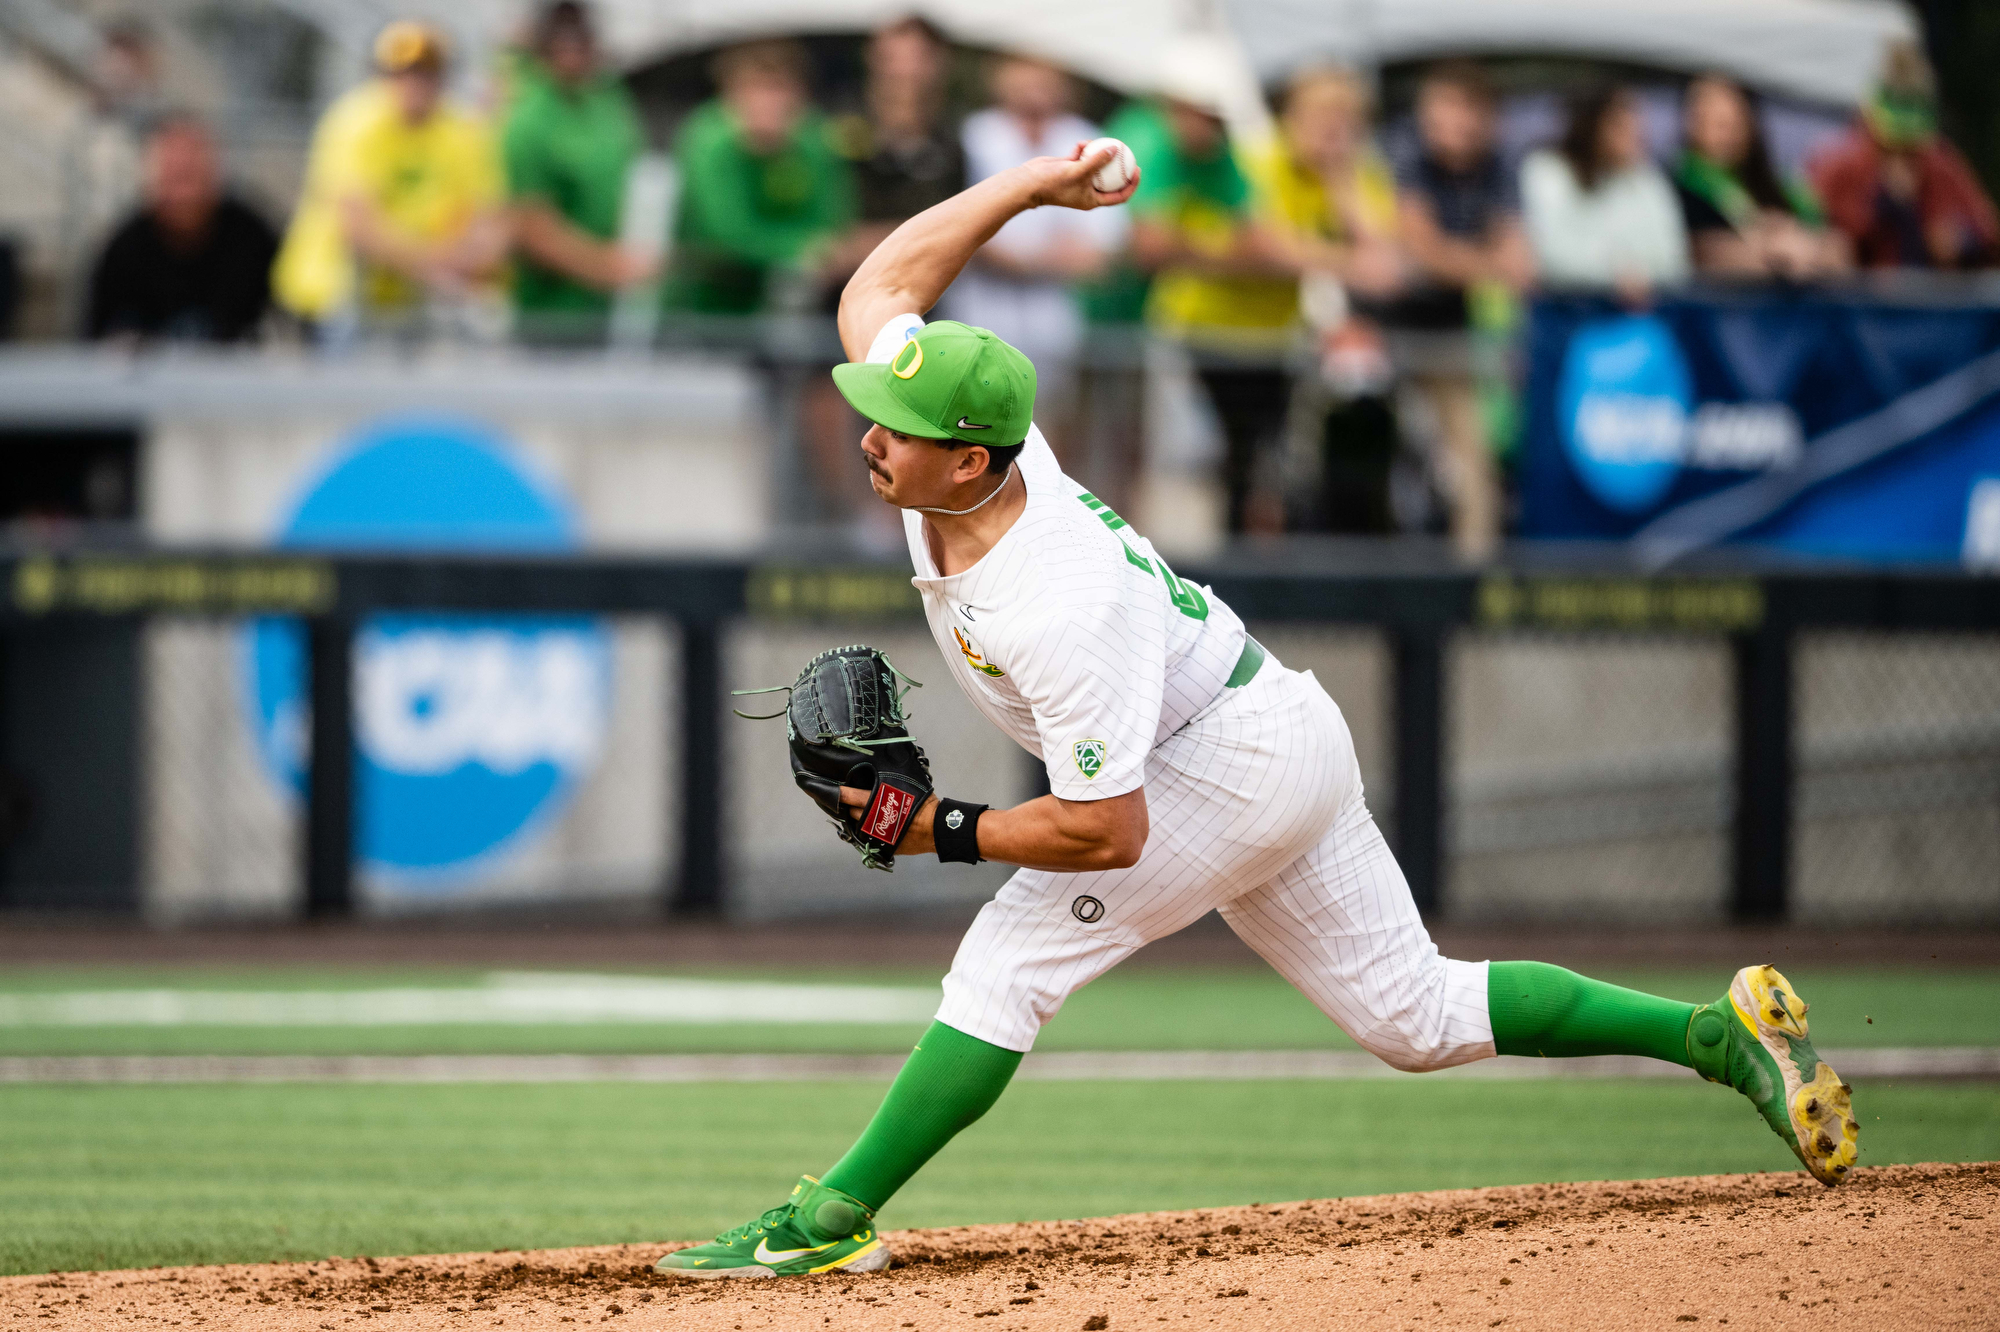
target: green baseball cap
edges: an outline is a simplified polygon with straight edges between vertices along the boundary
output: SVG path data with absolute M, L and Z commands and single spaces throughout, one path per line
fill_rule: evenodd
M 849 363 L 833 367 L 833 380 L 849 403 L 864 417 L 901 434 L 1005 447 L 1024 442 L 1031 426 L 1036 384 L 1035 368 L 1025 355 L 989 331 L 949 320 L 925 324 L 888 363 Z

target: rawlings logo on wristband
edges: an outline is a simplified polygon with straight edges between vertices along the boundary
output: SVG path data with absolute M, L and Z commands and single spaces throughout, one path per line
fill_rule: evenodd
M 883 782 L 878 786 L 870 803 L 861 820 L 862 831 L 893 846 L 899 843 L 905 829 L 919 802 L 919 796 Z

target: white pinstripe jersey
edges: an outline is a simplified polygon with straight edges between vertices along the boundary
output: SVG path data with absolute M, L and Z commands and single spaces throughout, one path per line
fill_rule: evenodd
M 1245 644 L 1241 619 L 1208 590 L 1182 582 L 1143 537 L 1062 471 L 1040 431 L 1032 427 L 1018 464 L 1027 492 L 1027 507 L 1000 539 L 970 570 L 940 578 L 929 551 L 922 513 L 904 511 L 905 529 L 927 620 L 953 675 L 972 702 L 1002 731 L 1045 762 L 1053 794 L 1073 801 L 1122 795 L 1143 785 L 1145 755 L 1220 696 Z M 922 320 L 908 314 L 889 322 L 870 348 L 870 360 L 890 360 Z

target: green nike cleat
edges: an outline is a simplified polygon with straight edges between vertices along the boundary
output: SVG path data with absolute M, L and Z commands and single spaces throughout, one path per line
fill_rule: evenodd
M 1851 1110 L 1851 1090 L 1816 1053 L 1808 1038 L 1807 1007 L 1782 974 L 1769 965 L 1741 969 L 1724 998 L 1698 1008 L 1689 1022 L 1687 1047 L 1695 1070 L 1708 1080 L 1729 1085 L 1747 1096 L 1815 1178 L 1830 1187 L 1842 1181 L 1857 1160 L 1858 1123 Z
M 854 1198 L 805 1175 L 784 1205 L 771 1209 L 755 1221 L 728 1230 L 709 1243 L 668 1253 L 654 1267 L 661 1274 L 695 1279 L 764 1278 L 833 1272 L 864 1273 L 887 1267 L 891 1253 L 874 1229 L 874 1213 Z

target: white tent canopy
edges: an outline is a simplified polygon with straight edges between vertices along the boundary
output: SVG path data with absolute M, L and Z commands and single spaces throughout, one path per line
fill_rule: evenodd
M 1688 72 L 1720 68 L 1763 90 L 1837 104 L 1854 104 L 1871 86 L 1886 39 L 1916 35 L 1915 19 L 1898 0 L 998 0 L 593 0 L 611 53 L 624 66 L 755 36 L 865 30 L 896 17 L 920 12 L 960 42 L 1045 56 L 1116 89 L 1135 92 L 1155 89 L 1174 49 L 1203 44 L 1236 92 L 1231 98 L 1232 121 L 1254 114 L 1251 70 L 1268 81 L 1310 62 L 1336 62 L 1360 67 L 1443 54 L 1563 53 L 1625 60 Z M 356 60 L 377 27 L 391 17 L 423 15 L 442 23 L 473 57 L 519 28 L 535 0 L 275 0 L 321 25 Z
M 1309 63 L 1330 62 L 1362 67 L 1439 55 L 1562 54 L 1622 60 L 1690 73 L 1720 69 L 1759 89 L 1837 105 L 1856 104 L 1874 83 L 1885 41 L 1918 35 L 1912 13 L 1896 0 L 1226 0 L 1229 17 L 1260 76 L 1271 80 Z
M 1110 87 L 1128 92 L 1156 91 L 1169 67 L 1185 68 L 1192 47 L 1206 53 L 1210 77 L 1222 87 L 1232 119 L 1262 117 L 1255 79 L 1240 44 L 1216 11 L 1171 0 L 857 0 L 736 0 L 724 6 L 709 0 L 596 0 L 609 46 L 626 63 L 755 36 L 794 33 L 863 31 L 914 12 L 932 21 L 955 40 L 976 46 L 1042 56 Z
M 893 19 L 920 13 L 956 40 L 978 46 L 1041 55 L 1111 87 L 1128 91 L 1150 89 L 1168 51 L 1198 36 L 1224 64 L 1232 63 L 1250 79 L 1238 44 L 1213 6 L 1176 0 L 871 0 L 589 0 L 611 56 L 626 67 L 678 53 L 764 36 L 867 31 Z M 326 30 L 338 45 L 359 55 L 378 28 L 392 17 L 422 17 L 441 25 L 473 56 L 519 31 L 540 0 L 275 0 Z

